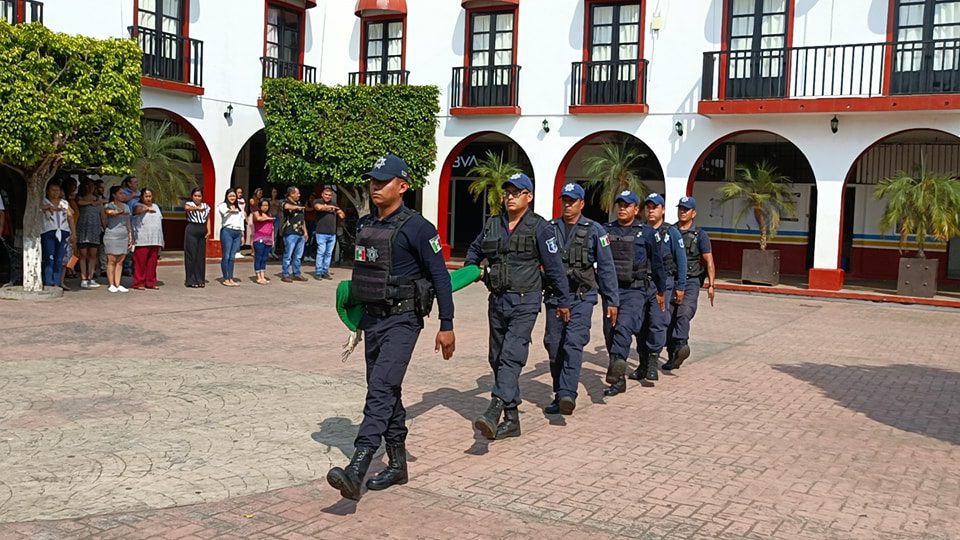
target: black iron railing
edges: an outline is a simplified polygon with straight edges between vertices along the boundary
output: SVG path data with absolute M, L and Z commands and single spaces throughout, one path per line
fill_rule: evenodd
M 572 66 L 571 87 L 571 106 L 590 105 L 645 104 L 647 61 L 642 60 L 573 62 Z
M 948 93 L 960 92 L 960 39 L 907 42 L 794 47 L 756 51 L 725 51 L 704 53 L 701 100 L 727 100 L 785 98 L 862 97 Z
M 276 58 L 265 57 L 261 57 L 262 73 L 263 78 L 291 78 L 305 82 L 312 83 L 316 83 L 316 68 L 312 66 L 283 61 Z
M 371 71 L 367 72 L 353 72 L 349 73 L 349 85 L 375 85 L 379 84 L 392 85 L 404 85 L 408 84 L 409 71 Z
M 519 65 L 505 65 L 501 66 L 483 66 L 457 67 L 453 68 L 453 77 L 451 97 L 451 107 L 514 107 L 518 105 Z
M 183 83 L 195 86 L 202 86 L 203 64 L 203 41 L 163 32 L 158 32 L 154 29 L 143 27 L 129 27 L 131 36 L 137 41 L 143 52 L 143 75 L 147 77 Z
M 43 2 L 36 0 L 0 0 L 0 16 L 10 24 L 25 23 L 30 23 L 34 22 L 43 24 Z

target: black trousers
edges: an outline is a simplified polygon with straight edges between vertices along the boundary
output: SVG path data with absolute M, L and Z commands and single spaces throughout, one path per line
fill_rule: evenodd
M 533 329 L 540 310 L 542 294 L 537 292 L 522 294 L 514 293 L 490 294 L 488 302 L 489 344 L 489 353 L 488 358 L 495 380 L 491 396 L 500 398 L 508 408 L 517 408 L 521 403 L 519 379 L 527 360 Z
M 200 285 L 205 283 L 206 236 L 206 224 L 188 223 L 185 229 L 184 244 L 185 284 L 188 287 L 196 285 Z

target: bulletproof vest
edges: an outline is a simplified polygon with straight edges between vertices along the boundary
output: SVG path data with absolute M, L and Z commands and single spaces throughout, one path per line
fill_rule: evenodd
M 415 296 L 414 282 L 420 276 L 391 276 L 394 239 L 404 223 L 416 213 L 404 207 L 399 212 L 396 218 L 390 223 L 391 227 L 377 227 L 367 226 L 361 227 L 356 237 L 354 267 L 351 288 L 353 297 L 364 304 L 383 305 L 394 305 L 404 300 L 412 300 Z
M 490 291 L 499 294 L 507 292 L 523 293 L 542 290 L 542 282 L 536 234 L 537 226 L 544 221 L 539 215 L 528 211 L 521 219 L 513 233 L 506 240 L 499 216 L 488 219 L 484 227 L 484 235 L 481 244 L 481 249 L 487 261 L 487 266 L 484 281 Z
M 566 239 L 562 247 L 561 252 L 570 286 L 571 292 L 585 292 L 596 289 L 598 285 L 594 265 L 594 259 L 591 255 L 588 244 L 590 240 L 593 222 L 585 219 L 576 224 L 569 239 Z M 556 219 L 554 223 L 557 238 L 565 238 L 565 227 L 561 219 Z
M 626 235 L 618 235 L 610 232 L 614 228 L 608 228 L 608 236 L 618 280 L 619 286 L 623 288 L 636 288 L 645 287 L 648 282 L 649 260 L 640 265 L 636 264 L 636 238 L 641 235 L 642 227 L 630 227 Z
M 670 276 L 677 277 L 677 263 L 674 256 L 671 244 L 672 240 L 669 235 L 669 229 L 673 226 L 664 220 L 661 225 L 657 230 L 660 237 L 660 246 L 665 273 Z
M 704 274 L 704 270 L 701 259 L 702 255 L 699 244 L 699 235 L 700 231 L 697 227 L 692 225 L 688 230 L 681 232 L 687 256 L 687 273 L 688 277 L 699 277 Z

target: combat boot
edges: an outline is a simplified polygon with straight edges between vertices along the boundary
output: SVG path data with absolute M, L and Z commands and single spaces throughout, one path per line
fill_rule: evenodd
M 356 501 L 360 499 L 361 495 L 360 491 L 362 483 L 373 457 L 375 453 L 375 449 L 361 448 L 357 448 L 349 464 L 344 468 L 335 467 L 327 473 L 327 481 L 334 488 L 339 490 L 342 497 Z
M 519 437 L 521 434 L 519 419 L 519 413 L 518 409 L 504 409 L 504 421 L 497 426 L 495 438 L 498 440 L 514 437 Z
M 490 440 L 496 440 L 497 427 L 504 409 L 504 402 L 499 398 L 494 395 L 486 411 L 474 421 L 474 427 L 481 432 L 483 436 Z
M 650 353 L 648 359 L 646 367 L 646 374 L 645 378 L 649 381 L 655 381 L 659 379 L 659 353 Z
M 668 371 L 678 368 L 679 366 L 676 362 L 676 358 L 677 344 L 668 344 L 668 360 L 662 367 L 663 370 Z
M 608 384 L 615 384 L 619 379 L 623 378 L 627 368 L 627 364 L 626 359 L 621 356 L 612 354 L 610 357 L 610 361 L 605 379 Z
M 576 407 L 576 402 L 575 398 L 568 396 L 564 396 L 559 399 L 559 412 L 563 415 L 572 415 L 572 414 Z
M 627 387 L 626 382 L 626 378 L 621 377 L 616 383 L 604 390 L 603 394 L 607 397 L 612 397 L 625 392 Z
M 395 444 L 386 444 L 386 453 L 388 457 L 388 464 L 386 468 L 373 477 L 367 480 L 366 486 L 370 490 L 382 490 L 394 485 L 402 485 L 408 483 L 408 477 L 405 446 L 403 443 Z
M 639 365 L 637 369 L 630 373 L 628 377 L 632 380 L 643 381 L 645 378 L 647 370 L 648 355 L 641 354 L 639 360 Z
M 674 362 L 674 368 L 679 369 L 684 361 L 690 356 L 691 352 L 690 348 L 686 341 L 684 341 L 679 346 L 676 351 L 676 356 Z

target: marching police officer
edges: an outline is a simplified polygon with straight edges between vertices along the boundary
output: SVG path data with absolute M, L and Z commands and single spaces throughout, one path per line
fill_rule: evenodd
M 423 318 L 430 312 L 435 294 L 438 301 L 440 325 L 435 341 L 435 349 L 442 352 L 443 359 L 450 359 L 455 349 L 451 280 L 444 261 L 436 228 L 419 214 L 403 205 L 402 196 L 409 188 L 409 167 L 396 155 L 387 155 L 377 161 L 372 170 L 362 177 L 370 182 L 370 194 L 376 209 L 374 213 L 363 217 L 358 224 L 351 295 L 362 303 L 364 311 L 360 326 L 364 333 L 367 391 L 362 421 L 355 443 L 355 453 L 346 468 L 335 467 L 327 473 L 327 482 L 346 498 L 359 500 L 361 485 L 376 450 L 385 438 L 388 467 L 366 482 L 368 489 L 379 490 L 407 482 L 405 410 L 401 400 L 402 382 L 418 337 L 424 325 Z
M 631 191 L 623 191 L 615 199 L 617 220 L 606 225 L 618 282 L 620 303 L 616 325 L 609 330 L 608 349 L 610 360 L 605 381 L 612 385 L 603 392 L 605 396 L 613 396 L 626 391 L 626 377 L 627 361 L 633 341 L 640 334 L 645 318 L 650 316 L 645 307 L 651 301 L 656 302 L 661 313 L 665 308 L 666 277 L 656 234 L 652 227 L 637 218 L 640 209 L 638 196 Z
M 584 347 L 589 343 L 593 309 L 597 302 L 598 287 L 604 298 L 605 316 L 613 327 L 617 323 L 619 298 L 617 277 L 606 231 L 597 223 L 583 216 L 585 190 L 577 183 L 568 183 L 561 190 L 561 217 L 552 221 L 573 297 L 570 308 L 570 321 L 565 323 L 555 314 L 560 300 L 549 290 L 544 301 L 547 311 L 544 345 L 548 353 L 555 396 L 554 401 L 545 409 L 545 413 L 571 415 L 575 407 Z
M 663 365 L 664 370 L 678 369 L 690 355 L 690 349 L 688 343 L 691 320 L 696 314 L 700 289 L 705 284 L 707 288 L 709 301 L 713 306 L 715 295 L 715 268 L 710 239 L 707 232 L 697 227 L 694 223 L 696 215 L 696 199 L 685 196 L 680 199 L 678 206 L 678 221 L 677 226 L 681 234 L 687 257 L 687 278 L 682 301 L 674 305 L 668 333 L 668 362 Z
M 515 174 L 503 183 L 505 215 L 488 218 L 481 233 L 469 247 L 464 265 L 478 265 L 484 260 L 488 261 L 482 278 L 490 292 L 488 301 L 489 341 L 489 360 L 495 379 L 491 401 L 486 411 L 474 421 L 474 427 L 490 440 L 516 437 L 521 434 L 518 409 L 520 402 L 519 377 L 527 359 L 532 330 L 539 312 L 544 289 L 540 266 L 550 288 L 554 289 L 557 299 L 556 316 L 565 322 L 570 320 L 570 293 L 557 238 L 552 225 L 528 208 L 533 199 L 533 183 L 526 174 Z

